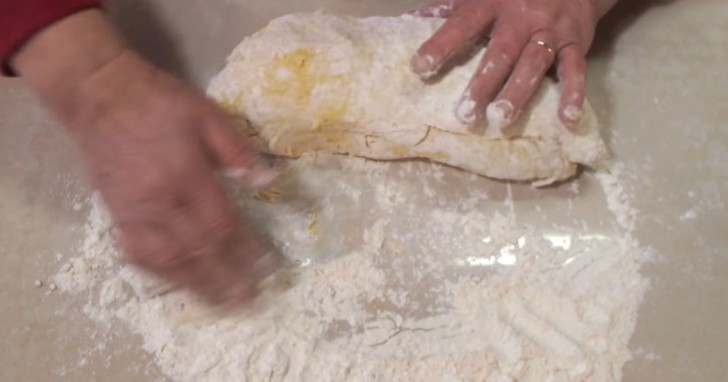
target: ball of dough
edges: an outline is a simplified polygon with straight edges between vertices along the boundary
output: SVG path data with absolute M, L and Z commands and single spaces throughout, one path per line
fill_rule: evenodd
M 483 125 L 481 134 L 474 134 L 455 117 L 454 109 L 485 51 L 481 47 L 431 82 L 424 82 L 410 70 L 409 63 L 414 51 L 442 25 L 443 19 L 410 16 L 358 18 L 316 13 L 288 15 L 274 20 L 265 28 L 242 42 L 229 57 L 226 66 L 211 82 L 207 93 L 229 110 L 249 120 L 248 133 L 264 144 L 266 150 L 276 155 L 294 157 L 310 152 L 346 154 L 381 160 L 423 158 L 453 166 L 488 177 L 546 184 L 571 177 L 579 165 L 595 166 L 607 155 L 593 111 L 587 102 L 577 134 L 567 131 L 556 117 L 560 91 L 552 80 L 546 79 L 527 109 L 513 125 L 504 131 Z

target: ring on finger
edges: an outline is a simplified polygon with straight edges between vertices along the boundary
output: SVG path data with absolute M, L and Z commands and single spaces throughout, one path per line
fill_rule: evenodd
M 554 50 L 549 44 L 542 40 L 531 40 L 530 43 L 533 43 L 540 46 L 544 48 L 548 51 L 549 54 L 554 54 L 555 52 Z

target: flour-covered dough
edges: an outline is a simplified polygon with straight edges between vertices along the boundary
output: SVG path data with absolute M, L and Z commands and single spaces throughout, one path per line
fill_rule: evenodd
M 442 23 L 443 19 L 406 16 L 355 18 L 316 13 L 288 15 L 274 20 L 265 28 L 242 42 L 229 57 L 226 67 L 211 82 L 208 93 L 230 111 L 244 116 L 250 123 L 250 134 L 259 138 L 273 154 L 294 157 L 309 152 L 348 154 L 381 160 L 424 158 L 461 168 L 487 177 L 545 183 L 565 179 L 575 174 L 579 163 L 595 167 L 604 157 L 606 152 L 593 111 L 587 102 L 578 134 L 567 132 L 556 117 L 560 91 L 552 80 L 546 79 L 529 108 L 505 134 L 500 129 L 484 127 L 484 134 L 473 134 L 454 116 L 454 109 L 483 55 L 483 48 L 431 83 L 426 83 L 410 71 L 409 62 L 419 45 L 432 35 Z

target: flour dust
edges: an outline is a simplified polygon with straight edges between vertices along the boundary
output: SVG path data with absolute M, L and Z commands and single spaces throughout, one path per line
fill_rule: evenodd
M 123 263 L 110 235 L 110 221 L 99 198 L 95 196 L 80 254 L 62 267 L 55 280 L 60 289 L 88 297 L 85 312 L 101 324 L 128 326 L 142 337 L 144 346 L 167 376 L 182 381 L 618 381 L 631 354 L 628 346 L 647 281 L 638 271 L 647 254 L 632 237 L 635 213 L 620 177 L 620 168 L 593 176 L 604 189 L 603 203 L 610 208 L 611 231 L 597 234 L 580 224 L 560 228 L 556 235 L 518 217 L 510 187 L 453 170 L 424 163 L 379 163 L 353 158 L 310 157 L 293 162 L 289 174 L 297 182 L 296 191 L 316 196 L 315 203 L 265 203 L 243 194 L 238 199 L 242 209 L 274 238 L 294 266 L 295 282 L 290 288 L 264 297 L 265 307 L 234 315 L 216 316 L 183 291 L 150 295 L 159 282 Z M 508 188 L 505 198 L 491 190 Z

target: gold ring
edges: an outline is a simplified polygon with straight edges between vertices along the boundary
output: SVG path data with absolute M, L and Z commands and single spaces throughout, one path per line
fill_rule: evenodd
M 549 53 L 552 54 L 554 53 L 554 50 L 545 42 L 541 40 L 533 40 L 529 42 L 531 42 L 543 47 L 546 48 Z

